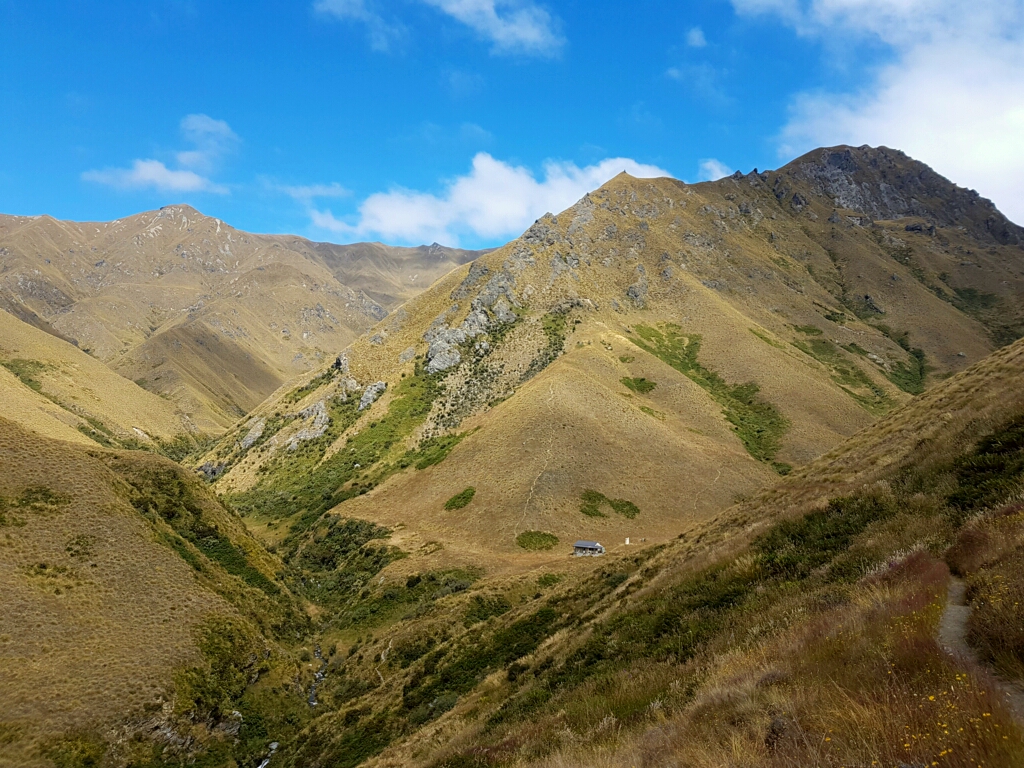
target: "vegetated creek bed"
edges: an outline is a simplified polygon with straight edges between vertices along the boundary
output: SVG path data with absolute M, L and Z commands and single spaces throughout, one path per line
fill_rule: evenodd
M 320 669 L 315 672 L 314 677 L 309 696 L 308 701 L 310 707 L 316 707 L 318 703 L 317 698 L 317 689 L 320 684 L 325 679 L 328 667 L 328 663 L 323 657 L 320 645 L 316 645 L 314 652 L 314 657 L 320 661 L 321 665 Z
M 328 665 L 327 660 L 323 658 L 321 647 L 317 645 L 314 651 L 314 657 L 321 662 L 320 669 L 315 672 L 308 699 L 308 703 L 311 708 L 317 706 L 317 689 L 326 676 Z M 279 746 L 278 742 L 272 742 L 269 746 L 269 753 L 259 764 L 257 768 L 268 768 L 272 758 Z

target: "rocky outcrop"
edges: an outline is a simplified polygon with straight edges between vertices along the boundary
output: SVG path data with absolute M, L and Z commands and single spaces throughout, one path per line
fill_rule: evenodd
M 357 410 L 361 411 L 371 406 L 380 396 L 386 390 L 387 386 L 386 382 L 381 381 L 368 385 L 364 390 Z
M 902 152 L 884 147 L 845 147 L 841 146 L 813 151 L 782 168 L 774 180 L 774 192 L 781 201 L 788 197 L 795 210 L 801 211 L 808 203 L 788 181 L 808 184 L 814 194 L 825 198 L 837 208 L 860 212 L 873 219 L 889 220 L 910 217 L 920 217 L 942 226 L 966 226 L 975 236 L 1006 245 L 1024 245 L 1024 229 L 1005 218 L 989 200 L 981 197 L 976 191 L 957 186 L 921 162 L 912 159 Z
M 239 445 L 242 451 L 247 451 L 263 435 L 266 423 L 265 419 L 261 418 L 253 418 L 245 425 L 250 428 L 244 438 L 240 441 Z
M 298 413 L 300 417 L 312 420 L 310 424 L 291 437 L 288 446 L 289 451 L 296 450 L 300 442 L 316 439 L 322 436 L 326 431 L 330 423 L 330 419 L 325 402 L 322 400 Z

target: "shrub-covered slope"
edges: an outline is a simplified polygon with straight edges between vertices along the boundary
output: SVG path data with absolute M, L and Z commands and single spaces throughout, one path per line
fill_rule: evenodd
M 247 742 L 238 747 L 231 735 L 254 738 L 249 726 L 232 732 L 232 710 L 246 710 L 246 717 L 273 719 L 287 715 L 289 696 L 277 697 L 269 710 L 260 703 L 259 694 L 242 695 L 265 679 L 303 680 L 296 642 L 306 636 L 310 619 L 279 578 L 280 563 L 249 534 L 240 520 L 183 469 L 167 459 L 144 452 L 113 452 L 45 438 L 0 418 L 0 583 L 4 584 L 0 622 L 0 765 L 146 765 L 164 752 L 169 757 L 197 746 L 218 757 L 207 765 L 227 765 L 233 755 L 246 755 Z M 301 688 L 289 694 L 300 717 L 290 727 L 295 729 L 308 710 Z

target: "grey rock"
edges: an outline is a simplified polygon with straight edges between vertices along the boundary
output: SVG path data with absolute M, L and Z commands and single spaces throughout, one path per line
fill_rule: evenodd
M 298 432 L 289 440 L 288 451 L 296 450 L 300 442 L 316 439 L 323 435 L 330 423 L 330 418 L 327 412 L 325 403 L 322 399 L 314 405 L 300 411 L 298 416 L 303 418 L 312 419 L 311 424 Z
M 505 271 L 510 272 L 519 272 L 528 267 L 537 264 L 532 250 L 524 245 L 518 245 L 503 265 Z
M 211 481 L 223 474 L 226 469 L 226 464 L 222 463 L 216 464 L 212 462 L 207 462 L 199 467 L 199 472 L 204 475 L 206 480 Z
M 648 290 L 648 285 L 645 272 L 644 271 L 642 265 L 638 265 L 639 279 L 627 288 L 626 294 L 633 301 L 635 306 L 639 308 L 643 306 Z
M 471 264 L 469 272 L 467 276 L 451 294 L 452 300 L 460 300 L 468 297 L 473 287 L 485 276 L 489 273 L 488 267 L 480 261 L 476 261 Z
M 549 212 L 536 221 L 524 234 L 521 238 L 523 242 L 533 245 L 545 245 L 547 246 L 562 242 L 563 238 L 557 230 L 553 228 L 552 224 L 557 224 L 557 220 Z
M 369 341 L 371 345 L 379 346 L 383 345 L 386 340 L 386 335 L 382 333 L 377 333 L 370 337 Z
M 504 297 L 500 297 L 493 305 L 492 310 L 497 321 L 503 323 L 513 323 L 518 319 L 516 314 L 512 310 L 509 304 Z
M 416 352 L 414 347 L 410 346 L 401 352 L 399 356 L 399 362 L 404 363 L 408 362 L 415 358 Z
M 369 385 L 365 388 L 360 400 L 358 410 L 361 411 L 371 406 L 380 396 L 386 390 L 387 386 L 386 382 L 380 381 Z
M 429 361 L 426 367 L 427 372 L 431 374 L 446 370 L 458 365 L 461 361 L 461 355 L 458 349 L 449 346 L 439 350 L 435 354 Z
M 479 335 L 486 333 L 489 323 L 489 319 L 487 313 L 481 309 L 473 309 L 467 316 L 459 328 L 465 333 L 467 338 L 473 338 Z
M 264 418 L 253 418 L 246 424 L 249 428 L 248 432 L 240 442 L 240 446 L 241 450 L 246 451 L 263 435 L 266 423 Z
M 500 272 L 491 277 L 472 302 L 473 309 L 486 308 L 491 308 L 501 297 L 514 306 L 518 305 L 514 291 L 516 284 L 515 278 L 506 267 Z
M 550 280 L 553 281 L 559 277 L 562 274 L 569 271 L 570 267 L 564 258 L 559 254 L 555 254 L 551 259 L 551 273 Z

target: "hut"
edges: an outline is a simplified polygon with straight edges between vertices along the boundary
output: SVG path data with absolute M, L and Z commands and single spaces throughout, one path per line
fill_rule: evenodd
M 605 548 L 599 543 L 594 541 L 580 540 L 575 542 L 574 547 L 574 556 L 597 556 L 605 553 Z

